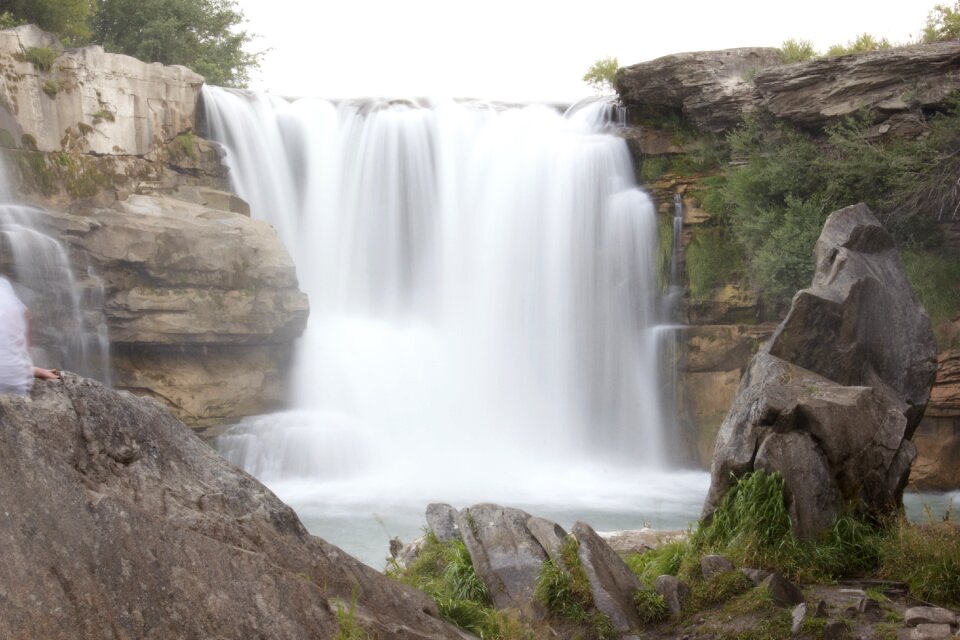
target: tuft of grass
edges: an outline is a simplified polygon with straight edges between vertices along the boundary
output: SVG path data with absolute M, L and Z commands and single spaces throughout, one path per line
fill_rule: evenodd
M 788 64 L 807 61 L 814 58 L 818 55 L 811 42 L 807 40 L 788 39 L 781 44 L 780 51 L 780 56 L 782 63 Z
M 727 602 L 738 596 L 746 593 L 754 588 L 752 581 L 740 571 L 728 571 L 713 575 L 707 580 L 702 580 L 693 583 L 691 590 L 690 605 L 693 610 L 699 610 L 714 604 Z
M 960 524 L 949 521 L 934 522 L 922 524 L 911 524 L 902 519 L 890 527 L 880 546 L 880 576 L 905 581 L 909 586 L 912 594 L 919 598 L 944 607 L 953 608 L 960 607 Z
M 98 124 L 103 121 L 115 122 L 115 117 L 114 113 L 110 111 L 105 109 L 101 109 L 92 116 L 94 124 Z
M 50 71 L 54 62 L 58 56 L 54 50 L 48 47 L 30 47 L 25 53 L 25 60 L 44 72 Z
M 662 575 L 670 575 L 675 576 L 679 575 L 683 560 L 690 552 L 688 539 L 667 542 L 656 549 L 642 553 L 632 554 L 626 558 L 626 562 L 629 567 L 638 577 L 643 585 L 652 586 L 656 578 Z
M 355 591 L 348 608 L 338 603 L 336 615 L 338 627 L 338 631 L 335 640 L 371 640 L 371 636 L 359 623 L 356 618 L 356 604 L 357 596 Z
M 52 99 L 61 91 L 61 85 L 57 80 L 53 79 L 48 79 L 44 81 L 42 89 L 47 96 Z
M 643 156 L 640 163 L 639 172 L 639 180 L 641 184 L 647 184 L 656 181 L 667 172 L 670 164 L 668 159 L 662 156 L 651 156 Z
M 611 640 L 619 636 L 610 619 L 595 608 L 587 577 L 578 556 L 578 541 L 572 536 L 568 536 L 561 548 L 559 563 L 549 559 L 544 563 L 536 588 L 535 597 L 547 610 L 552 617 L 572 623 L 588 638 L 595 640 Z
M 670 611 L 668 606 L 664 597 L 652 589 L 641 588 L 634 595 L 633 601 L 639 617 L 644 624 L 652 624 L 664 621 L 669 617 Z

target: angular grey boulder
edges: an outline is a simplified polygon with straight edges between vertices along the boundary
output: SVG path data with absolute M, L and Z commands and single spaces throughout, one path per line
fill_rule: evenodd
M 535 598 L 535 590 L 544 562 L 550 557 L 531 532 L 526 523 L 533 517 L 524 511 L 492 504 L 480 504 L 460 510 L 457 516 L 457 524 L 477 574 L 487 587 L 496 609 L 512 608 L 520 611 L 534 619 L 542 617 L 544 612 Z
M 685 603 L 689 597 L 690 593 L 689 587 L 677 577 L 669 575 L 661 575 L 656 578 L 654 584 L 654 588 L 657 593 L 663 597 L 672 615 L 676 616 L 680 614 Z
M 811 288 L 796 293 L 790 311 L 771 339 L 752 360 L 717 438 L 712 468 L 712 481 L 702 514 L 709 519 L 734 480 L 754 470 L 778 471 L 784 478 L 790 514 L 796 535 L 808 540 L 827 527 L 848 501 L 877 516 L 897 510 L 916 450 L 909 440 L 923 414 L 936 371 L 936 351 L 929 319 L 907 280 L 892 240 L 865 205 L 860 204 L 834 212 L 827 221 L 816 246 L 816 271 Z
M 425 517 L 427 525 L 440 542 L 445 542 L 462 539 L 457 521 L 457 510 L 448 504 L 438 503 L 432 503 L 427 506 Z
M 633 596 L 641 586 L 638 579 L 611 547 L 586 523 L 576 522 L 571 532 L 578 542 L 578 556 L 589 582 L 594 604 L 599 611 L 608 616 L 616 629 L 623 632 L 638 628 L 642 625 L 633 602 Z

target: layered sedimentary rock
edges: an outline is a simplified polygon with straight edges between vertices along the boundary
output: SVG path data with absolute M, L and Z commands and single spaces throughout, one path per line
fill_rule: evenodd
M 887 128 L 912 126 L 908 114 L 919 109 L 939 109 L 945 106 L 951 93 L 960 89 L 960 42 L 952 41 L 882 50 L 854 55 L 839 56 L 786 65 L 781 64 L 778 50 L 750 48 L 676 54 L 619 69 L 615 85 L 626 105 L 645 110 L 680 112 L 702 131 L 726 132 L 741 121 L 742 116 L 759 109 L 798 126 L 815 128 L 865 109 L 873 109 L 880 121 L 888 119 Z
M 337 615 L 340 609 L 371 637 L 407 639 L 460 638 L 468 637 L 438 618 L 434 603 L 420 592 L 390 580 L 322 540 L 308 534 L 294 512 L 255 479 L 226 462 L 157 403 L 103 387 L 98 383 L 67 374 L 63 381 L 38 382 L 29 398 L 0 394 L 0 540 L 0 636 L 7 638 L 83 639 L 116 638 L 242 638 L 287 639 L 341 637 Z
M 271 226 L 250 218 L 250 207 L 231 192 L 218 147 L 194 135 L 202 77 L 183 67 L 148 64 L 127 56 L 104 53 L 100 46 L 65 50 L 56 39 L 30 25 L 0 32 L 0 138 L 15 199 L 42 207 L 32 212 L 32 225 L 69 247 L 76 273 L 83 273 L 89 313 L 105 313 L 114 383 L 118 386 L 160 399 L 192 426 L 212 425 L 271 410 L 285 399 L 293 343 L 306 325 L 307 299 L 298 289 L 294 266 Z M 39 50 L 57 54 L 49 68 L 37 61 Z M 102 293 L 88 297 L 90 283 L 102 285 Z
M 960 350 L 948 350 L 938 356 L 937 378 L 932 390 L 926 412 L 913 438 L 918 451 L 918 455 L 911 472 L 910 482 L 912 487 L 922 490 L 955 490 L 960 487 L 960 467 L 957 463 L 960 458 Z
M 109 326 L 116 386 L 155 396 L 169 404 L 180 418 L 200 426 L 270 409 L 282 402 L 292 345 L 307 323 L 308 301 L 298 288 L 293 262 L 269 224 L 247 216 L 163 196 L 132 196 L 108 209 L 83 210 L 83 215 L 52 211 L 37 211 L 45 226 L 97 270 L 104 287 L 104 312 Z M 230 195 L 205 190 L 189 194 L 197 199 L 226 206 L 233 201 Z
M 891 238 L 862 203 L 831 214 L 816 245 L 816 269 L 812 287 L 798 292 L 786 319 L 753 359 L 720 430 L 713 459 L 711 485 L 703 515 L 710 517 L 734 479 L 754 470 L 777 471 L 784 477 L 791 516 L 796 533 L 805 539 L 817 535 L 850 502 L 877 516 L 898 508 L 916 450 L 910 440 L 926 406 L 936 369 L 936 353 L 930 322 L 908 282 Z
M 5 108 L 0 110 L 0 127 L 8 131 L 15 145 L 42 151 L 72 151 L 143 156 L 151 154 L 179 133 L 194 127 L 195 104 L 203 78 L 185 67 L 145 63 L 129 56 L 105 53 L 100 46 L 64 50 L 54 38 L 31 25 L 0 32 L 0 97 Z M 51 49 L 59 54 L 48 70 L 28 60 L 28 52 L 37 47 Z

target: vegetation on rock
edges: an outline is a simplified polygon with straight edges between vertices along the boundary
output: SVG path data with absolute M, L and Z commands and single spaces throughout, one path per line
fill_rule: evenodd
M 952 6 L 937 4 L 929 15 L 921 36 L 922 42 L 928 43 L 956 39 L 960 38 L 960 0 Z
M 619 64 L 616 57 L 605 57 L 594 62 L 583 77 L 583 81 L 590 85 L 598 94 L 605 94 L 614 92 L 614 81 Z
M 243 12 L 238 8 L 235 0 L 45 0 L 12 0 L 2 6 L 5 10 L 0 16 L 0 26 L 7 27 L 30 23 L 57 35 L 70 45 L 101 44 L 107 51 L 131 55 L 144 61 L 184 65 L 203 75 L 210 84 L 232 87 L 246 87 L 251 72 L 258 67 L 263 53 L 252 53 L 247 50 L 254 36 L 242 28 L 245 21 Z M 47 71 L 51 62 L 46 56 L 34 64 Z
M 42 71 L 50 71 L 54 62 L 57 57 L 57 53 L 52 49 L 48 47 L 32 47 L 25 52 L 25 59 Z

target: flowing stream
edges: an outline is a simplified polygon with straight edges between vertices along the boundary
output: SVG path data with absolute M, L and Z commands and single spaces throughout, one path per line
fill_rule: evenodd
M 669 472 L 665 453 L 670 443 L 658 385 L 658 289 L 655 283 L 656 219 L 652 200 L 636 186 L 625 141 L 604 131 L 619 115 L 601 102 L 582 104 L 565 114 L 548 107 L 455 102 L 285 100 L 268 96 L 204 87 L 206 134 L 224 144 L 235 187 L 256 215 L 271 221 L 295 259 L 301 284 L 311 300 L 311 321 L 298 349 L 290 411 L 248 419 L 218 440 L 219 449 L 291 502 L 312 529 L 374 564 L 386 554 L 386 535 L 416 536 L 427 502 L 442 500 L 461 506 L 482 500 L 528 507 L 569 525 L 573 517 L 591 517 L 597 527 L 684 526 L 697 515 L 707 484 L 706 474 Z M 377 523 L 376 548 L 360 549 L 355 519 Z

